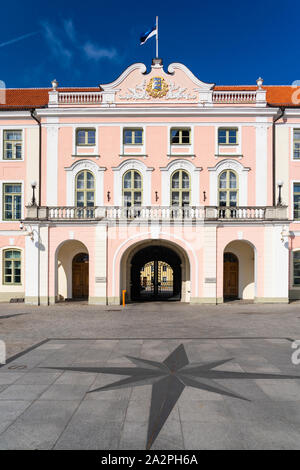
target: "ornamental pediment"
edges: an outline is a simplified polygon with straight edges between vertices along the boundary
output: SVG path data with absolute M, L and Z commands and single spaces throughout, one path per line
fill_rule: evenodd
M 211 101 L 214 84 L 207 83 L 203 82 L 193 75 L 191 71 L 182 64 L 174 63 L 169 65 L 167 72 L 165 72 L 162 66 L 158 64 L 152 65 L 150 72 L 148 74 L 145 64 L 137 63 L 129 67 L 122 73 L 118 79 L 109 84 L 101 85 L 103 96 L 103 103 L 112 104 L 134 104 L 141 103 L 154 105 L 159 104 L 166 104 L 182 102 L 189 104 L 206 103 Z

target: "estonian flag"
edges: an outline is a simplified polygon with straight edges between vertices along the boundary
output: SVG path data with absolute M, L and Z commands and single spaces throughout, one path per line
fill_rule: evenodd
M 149 30 L 143 34 L 141 35 L 140 40 L 140 45 L 142 45 L 150 38 L 156 35 L 157 33 L 157 26 L 155 25 Z

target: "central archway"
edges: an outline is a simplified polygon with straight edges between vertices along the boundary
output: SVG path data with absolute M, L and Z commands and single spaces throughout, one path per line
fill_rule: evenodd
M 134 254 L 131 261 L 131 299 L 136 301 L 165 300 L 180 300 L 181 296 L 181 260 L 175 251 L 165 246 L 157 245 L 152 245 L 141 249 Z M 165 269 L 165 275 L 163 275 Z
M 122 293 L 125 288 L 127 300 L 137 302 L 141 301 L 162 300 L 175 300 L 183 302 L 190 302 L 191 290 L 191 282 L 190 261 L 187 252 L 178 244 L 166 239 L 148 239 L 136 243 L 127 248 L 122 256 L 120 264 L 120 302 L 122 298 Z

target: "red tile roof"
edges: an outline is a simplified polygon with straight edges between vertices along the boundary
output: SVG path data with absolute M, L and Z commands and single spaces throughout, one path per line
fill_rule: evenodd
M 32 89 L 28 88 L 26 89 L 6 89 L 5 103 L 0 104 L 0 109 L 28 109 L 46 107 L 48 103 L 48 92 L 52 89 L 48 88 L 42 88 Z M 279 105 L 294 106 L 298 104 L 292 100 L 292 96 L 295 90 L 299 90 L 298 96 L 300 100 L 300 91 L 298 86 L 298 88 L 291 86 L 264 86 L 263 88 L 267 90 L 267 102 L 271 105 Z M 215 91 L 245 91 L 256 90 L 257 86 L 215 86 Z M 86 91 L 99 91 L 99 87 L 93 88 L 60 88 L 58 89 L 65 92 Z M 1 100 L 1 88 L 0 90 L 0 102 Z

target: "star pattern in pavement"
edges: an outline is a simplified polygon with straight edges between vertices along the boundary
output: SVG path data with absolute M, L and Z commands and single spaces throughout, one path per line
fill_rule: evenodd
M 146 449 L 150 449 L 160 432 L 186 386 L 243 400 L 250 401 L 246 398 L 232 391 L 214 380 L 231 379 L 300 379 L 300 376 L 273 374 L 239 372 L 222 370 L 216 370 L 216 368 L 234 359 L 232 358 L 204 363 L 190 363 L 187 356 L 184 345 L 180 344 L 163 362 L 158 362 L 134 357 L 126 356 L 136 367 L 48 367 L 57 370 L 123 375 L 128 377 L 88 392 L 92 393 L 137 386 L 152 385 L 152 391 L 147 438 Z

